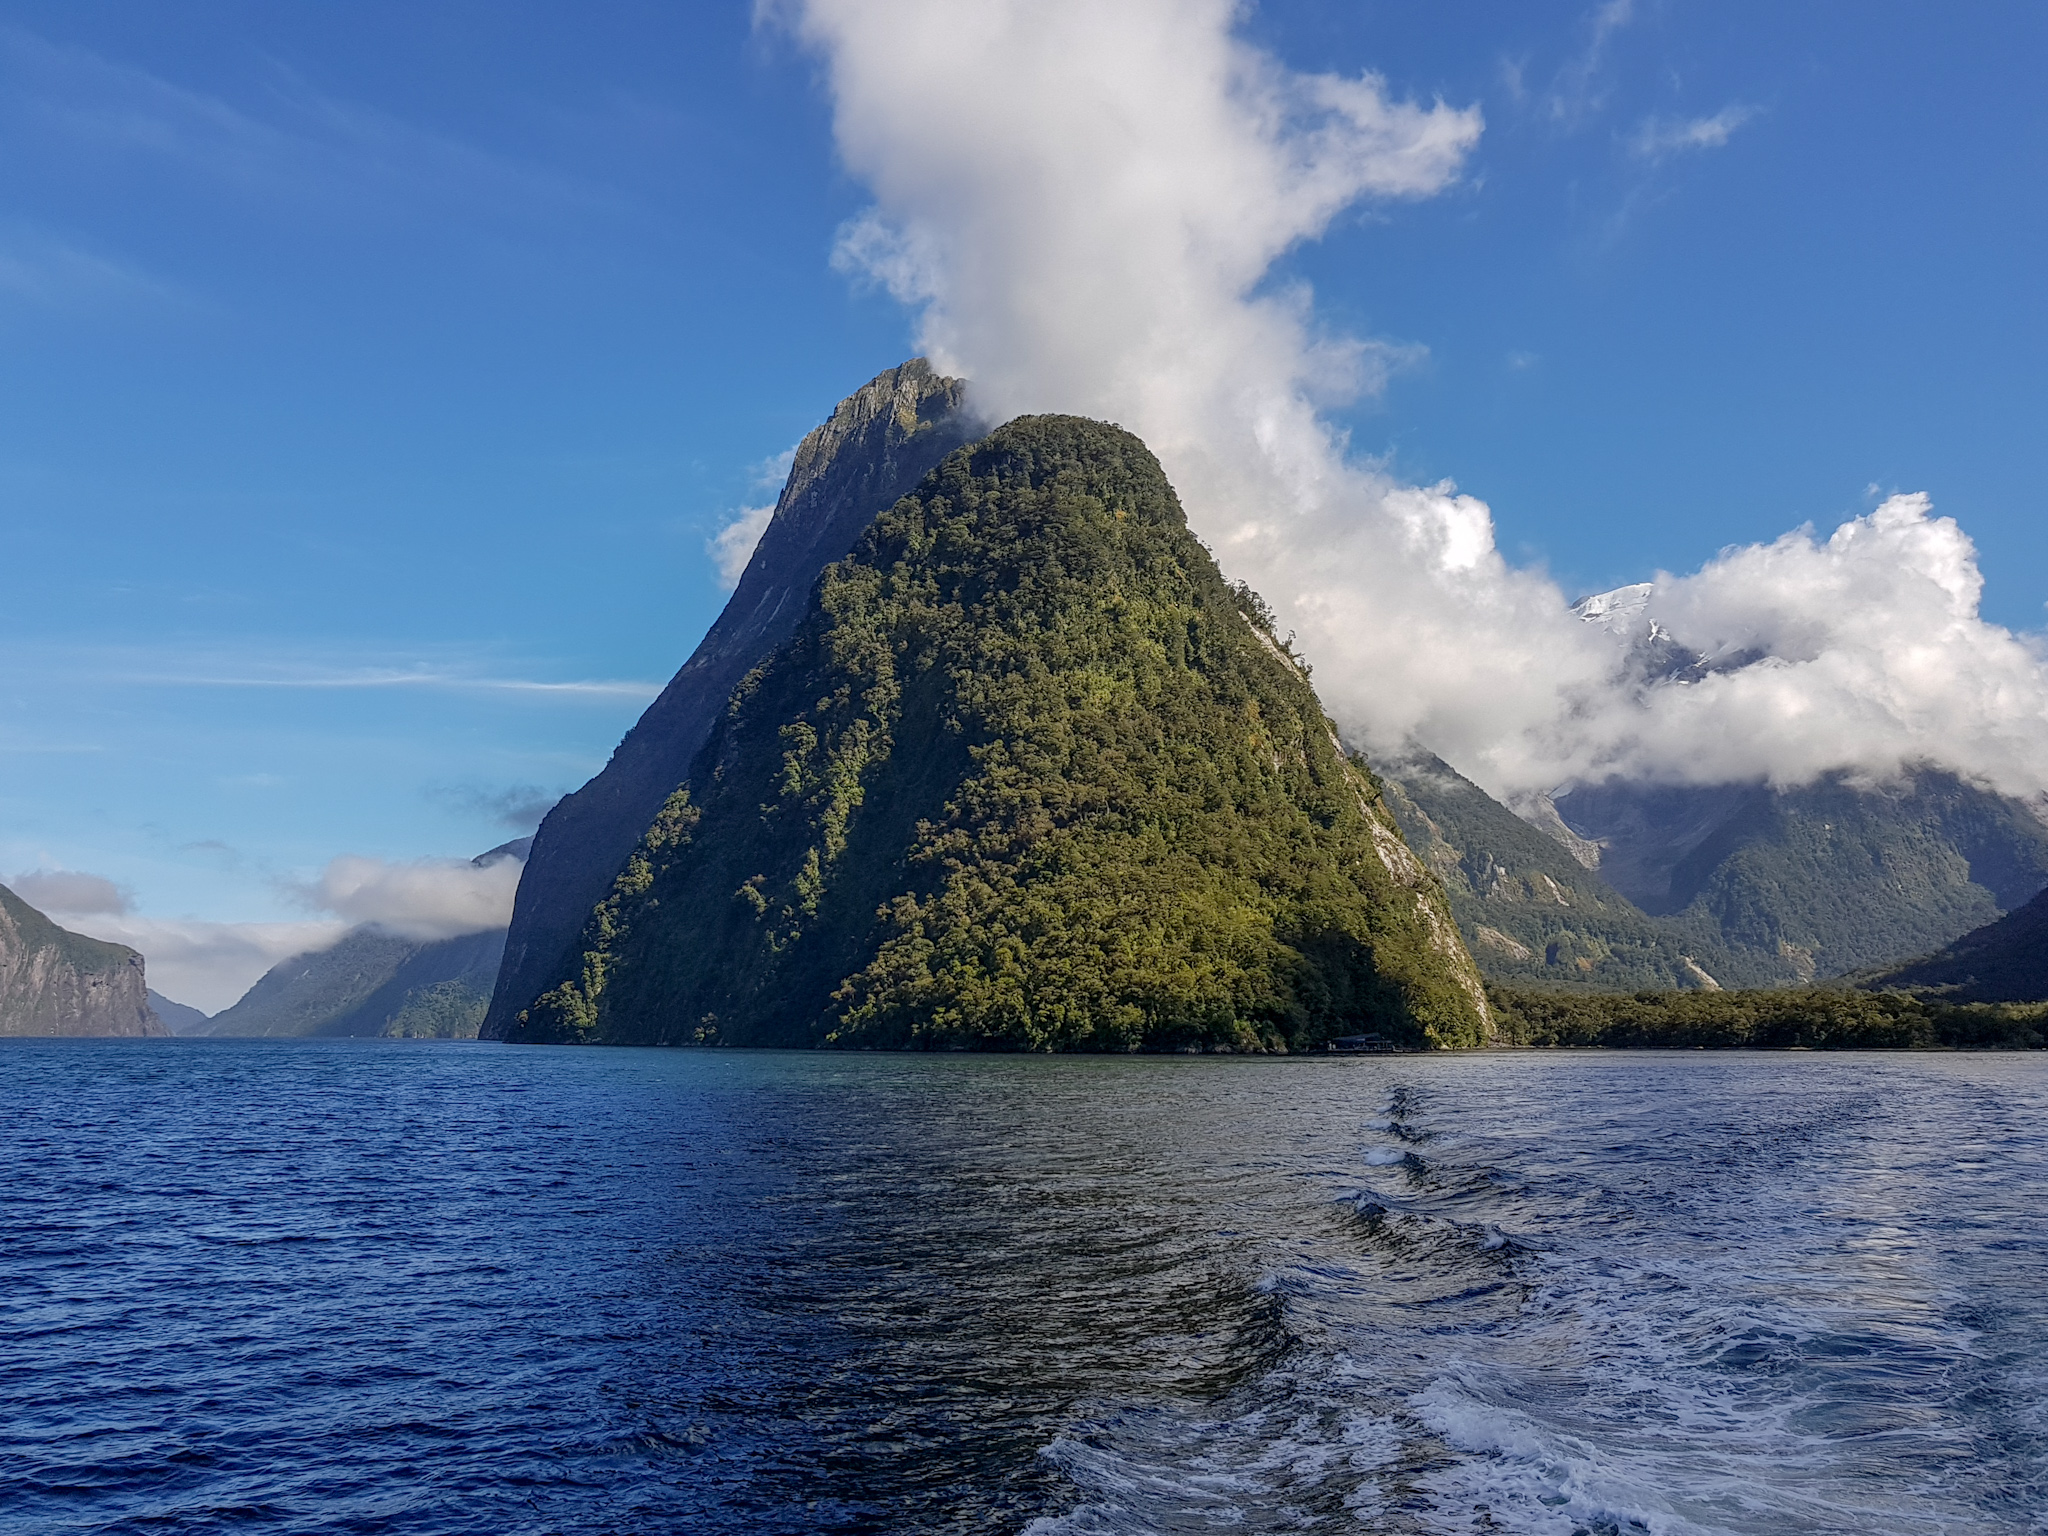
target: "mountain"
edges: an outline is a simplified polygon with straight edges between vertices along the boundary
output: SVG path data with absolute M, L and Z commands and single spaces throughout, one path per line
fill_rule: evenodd
M 1928 953 L 2026 903 L 2048 885 L 2048 829 L 2028 807 L 1935 769 L 1924 769 L 1890 785 L 1858 784 L 1839 774 L 1789 790 L 1762 785 L 1678 786 L 1607 782 L 1556 796 L 1555 809 L 1572 832 L 1600 847 L 1599 873 L 1651 916 L 1672 915 L 1715 935 L 1728 950 L 1778 965 L 1786 982 L 1836 976 Z
M 161 1037 L 170 1033 L 149 1006 L 142 956 L 130 948 L 82 936 L 60 927 L 5 887 L 0 885 L 0 1036 L 110 1036 Z
M 1412 849 L 1441 877 L 1461 931 L 1485 976 L 1499 982 L 1607 990 L 1680 989 L 1753 985 L 1778 979 L 1779 968 L 1727 950 L 1706 924 L 1653 919 L 1573 856 L 1570 832 L 1558 825 L 1547 835 L 1433 755 L 1420 751 L 1378 766 L 1388 803 Z
M 773 515 L 729 603 L 697 649 L 616 750 L 603 771 L 552 809 L 539 830 L 520 883 L 502 968 L 483 1033 L 496 1037 L 549 983 L 572 953 L 580 929 L 706 741 L 736 684 L 796 628 L 820 571 L 847 553 L 875 515 L 914 487 L 941 459 L 975 434 L 961 381 L 939 376 L 917 358 L 882 374 L 844 401 L 800 445 Z
M 362 924 L 330 948 L 293 956 L 272 967 L 231 1007 L 212 1017 L 203 1033 L 213 1036 L 425 1037 L 474 1038 L 481 1023 L 504 947 L 503 929 L 438 940 L 415 940 Z
M 289 957 L 266 972 L 241 999 L 192 1032 L 218 1036 L 274 1036 L 475 1038 L 482 1023 L 503 954 L 506 931 L 498 929 L 435 940 L 406 937 L 366 923 L 350 930 L 334 946 Z M 471 861 L 477 868 L 527 856 L 533 839 L 522 838 L 494 847 Z
M 1937 953 L 1857 980 L 1867 988 L 1905 990 L 1935 995 L 1945 1002 L 2034 1002 L 2048 1000 L 2048 890 L 2013 912 L 1960 938 Z
M 580 952 L 506 1034 L 529 1041 L 1119 1050 L 1144 1048 L 1305 1049 L 1356 1031 L 1413 1043 L 1476 1044 L 1489 1034 L 1484 994 L 1437 881 L 1406 847 L 1369 771 L 1343 753 L 1303 671 L 1272 637 L 1263 603 L 1225 583 L 1145 445 L 1118 428 L 1069 417 L 1022 417 L 956 454 L 875 519 L 846 559 L 823 572 L 796 632 L 742 682 L 714 732 L 585 926 Z
M 2048 825 L 2028 806 L 1929 765 L 1889 783 L 1860 782 L 1843 772 L 1791 789 L 1756 783 L 1676 785 L 1613 779 L 1574 787 L 1539 807 L 1548 829 L 1595 867 L 1605 882 L 1651 917 L 1674 919 L 1691 942 L 1714 942 L 1736 958 L 1748 984 L 1807 981 L 1893 964 L 1941 947 L 2027 903 L 2048 884 Z M 1640 684 L 1684 687 L 1714 673 L 1737 672 L 1770 659 L 1754 648 L 1704 655 L 1685 648 L 1656 621 L 1651 583 L 1581 598 L 1573 610 L 1614 637 Z
M 181 1036 L 205 1034 L 210 1023 L 210 1017 L 199 1009 L 173 1001 L 150 989 L 147 993 L 147 1000 L 152 1010 L 172 1035 Z

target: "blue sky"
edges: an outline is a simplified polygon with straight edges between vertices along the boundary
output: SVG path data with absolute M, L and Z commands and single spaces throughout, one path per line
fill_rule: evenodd
M 772 498 L 768 467 L 841 396 L 912 349 L 913 316 L 829 263 L 836 233 L 870 195 L 839 163 L 820 62 L 742 6 L 13 2 L 0 6 L 0 508 L 8 599 L 0 608 L 0 875 L 58 867 L 107 876 L 149 917 L 253 922 L 306 916 L 304 882 L 339 853 L 394 859 L 472 854 L 518 832 L 528 806 L 587 778 L 724 600 L 706 542 L 742 508 Z M 1500 548 L 1576 593 L 1697 567 L 1721 548 L 1865 513 L 1893 491 L 1927 491 L 1979 544 L 1989 619 L 2036 630 L 2048 586 L 2037 464 L 2048 362 L 2047 10 L 2039 6 L 1667 4 L 1266 4 L 1240 30 L 1296 71 L 1383 74 L 1389 95 L 1481 109 L 1486 126 L 1455 185 L 1430 199 L 1363 207 L 1284 259 L 1271 281 L 1311 283 L 1322 323 L 1406 348 L 1384 394 L 1337 413 L 1357 452 L 1411 482 L 1448 477 L 1492 506 Z

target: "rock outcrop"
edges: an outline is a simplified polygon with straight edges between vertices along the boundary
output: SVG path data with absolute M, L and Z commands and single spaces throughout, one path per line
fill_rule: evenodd
M 0 1036 L 165 1036 L 170 1032 L 149 1007 L 143 957 L 132 949 L 67 931 L 0 885 Z
M 843 557 L 876 514 L 910 490 L 935 464 L 975 433 L 961 381 L 938 376 L 921 358 L 882 374 L 844 401 L 799 447 L 774 513 L 728 605 L 690 659 L 622 741 L 604 771 L 556 805 L 540 827 L 521 880 L 502 967 L 483 1033 L 496 1037 L 555 978 L 576 944 L 581 928 L 709 736 L 739 680 L 794 631 L 824 566 Z

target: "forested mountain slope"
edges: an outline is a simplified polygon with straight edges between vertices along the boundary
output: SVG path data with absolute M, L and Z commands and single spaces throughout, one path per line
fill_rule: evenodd
M 1969 933 L 1937 953 L 1860 979 L 1866 987 L 1928 993 L 1950 1002 L 2030 1002 L 2048 1000 L 2048 890 L 1996 922 Z
M 800 444 L 774 514 L 726 608 L 699 646 L 592 781 L 554 806 L 537 833 L 521 882 L 486 1033 L 496 1034 L 545 987 L 569 955 L 588 912 L 604 895 L 670 792 L 682 781 L 740 679 L 796 628 L 821 569 L 844 556 L 875 515 L 911 489 L 932 467 L 974 433 L 962 381 L 937 376 L 921 358 L 885 372 L 848 398 Z
M 1405 846 L 1369 772 L 1343 754 L 1303 672 L 1271 637 L 1256 597 L 1227 587 L 1145 445 L 1119 429 L 1073 417 L 1023 418 L 953 455 L 869 527 L 847 559 L 827 570 L 795 634 L 741 683 L 723 720 L 586 926 L 580 953 L 508 1033 L 525 1040 L 1120 1050 L 1139 1048 L 1303 1049 L 1360 1030 L 1418 1043 L 1472 1045 L 1488 1036 L 1484 997 L 1437 880 Z
M 1608 783 L 1558 796 L 1555 808 L 1573 832 L 1600 845 L 1599 874 L 1651 915 L 1676 917 L 1692 931 L 1710 933 L 1730 952 L 1781 965 L 1788 981 L 1832 977 L 1929 953 L 2025 904 L 2048 885 L 2048 829 L 2028 807 L 1935 769 L 1924 769 L 1894 784 L 1860 784 L 1840 775 L 1790 790 L 1758 785 L 1701 787 Z
M 1441 876 L 1468 946 L 1488 978 L 1508 983 L 1626 991 L 1765 985 L 1787 978 L 1783 965 L 1727 949 L 1704 923 L 1652 918 L 1577 860 L 1558 840 L 1528 823 L 1434 755 L 1419 750 L 1379 767 L 1389 803 L 1411 846 Z

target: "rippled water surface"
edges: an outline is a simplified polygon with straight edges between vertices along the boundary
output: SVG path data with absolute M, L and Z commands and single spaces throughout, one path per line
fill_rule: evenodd
M 558 1050 L 399 1042 L 6 1042 L 0 1045 L 0 1526 L 11 1532 L 1273 1532 L 2048 1532 L 2048 1059 L 2005 1055 L 1529 1055 L 1321 1060 L 976 1058 Z

